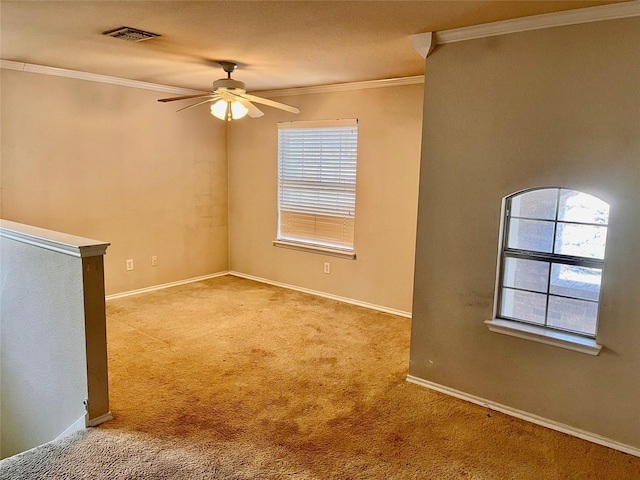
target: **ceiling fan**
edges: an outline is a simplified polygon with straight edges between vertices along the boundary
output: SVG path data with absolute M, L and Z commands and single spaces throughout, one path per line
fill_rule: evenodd
M 213 91 L 210 93 L 158 99 L 159 102 L 169 102 L 197 98 L 205 98 L 205 100 L 189 105 L 178 110 L 178 112 L 207 103 L 214 102 L 211 108 L 211 114 L 220 119 L 229 121 L 239 119 L 248 114 L 252 118 L 260 117 L 265 114 L 252 103 L 256 103 L 298 114 L 300 110 L 296 107 L 246 93 L 245 84 L 231 78 L 231 74 L 237 67 L 236 63 L 224 61 L 219 63 L 227 74 L 227 78 L 219 79 L 213 82 Z

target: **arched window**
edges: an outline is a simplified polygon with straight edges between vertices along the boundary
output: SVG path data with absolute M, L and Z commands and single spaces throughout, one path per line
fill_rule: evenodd
M 516 322 L 554 331 L 595 339 L 597 331 L 600 293 L 609 215 L 609 205 L 598 198 L 583 192 L 562 188 L 540 188 L 517 193 L 505 198 L 496 296 L 495 319 Z

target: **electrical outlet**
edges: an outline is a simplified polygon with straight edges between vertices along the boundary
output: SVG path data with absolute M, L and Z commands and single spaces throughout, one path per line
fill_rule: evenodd
M 154 266 L 158 266 L 158 257 L 156 256 L 152 256 L 151 259 L 151 265 Z
M 329 262 L 325 262 L 324 265 L 324 273 L 326 274 L 330 274 L 330 264 Z
M 126 269 L 127 271 L 131 271 L 135 269 L 134 268 L 133 259 L 127 259 L 126 262 Z

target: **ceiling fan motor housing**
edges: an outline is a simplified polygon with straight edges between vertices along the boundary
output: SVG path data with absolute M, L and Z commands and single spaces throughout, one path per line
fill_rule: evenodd
M 245 83 L 243 82 L 232 79 L 220 79 L 213 82 L 213 90 L 215 91 L 216 89 L 223 88 L 230 90 L 240 90 L 245 91 Z

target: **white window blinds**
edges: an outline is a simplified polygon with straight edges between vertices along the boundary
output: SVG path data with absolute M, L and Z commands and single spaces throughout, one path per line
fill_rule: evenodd
M 357 119 L 314 122 L 288 122 L 278 124 L 279 166 L 279 223 L 278 240 L 296 242 L 324 247 L 353 251 L 355 208 L 357 144 Z

